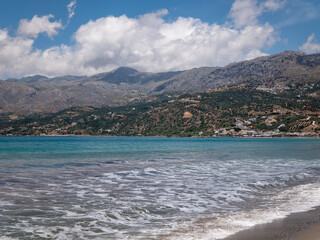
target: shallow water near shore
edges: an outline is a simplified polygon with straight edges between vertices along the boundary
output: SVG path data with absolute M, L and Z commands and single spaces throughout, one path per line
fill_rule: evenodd
M 222 238 L 249 227 L 283 217 L 293 212 L 308 210 L 320 204 L 320 139 L 246 139 L 218 138 L 212 139 L 196 138 L 72 137 L 0 137 L 0 231 L 3 239 L 174 239 L 215 239 Z

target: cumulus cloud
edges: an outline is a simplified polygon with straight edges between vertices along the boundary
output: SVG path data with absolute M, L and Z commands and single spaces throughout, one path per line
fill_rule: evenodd
M 134 67 L 143 70 L 153 71 L 174 70 L 178 70 L 207 65 L 211 66 L 222 65 L 235 61 L 244 59 L 250 54 L 253 58 L 252 52 L 256 52 L 267 44 L 273 42 L 273 28 L 267 24 L 263 26 L 249 26 L 241 30 L 237 30 L 214 24 L 210 25 L 198 19 L 190 18 L 179 18 L 175 21 L 168 23 L 163 19 L 163 15 L 168 13 L 165 9 L 158 12 L 144 15 L 136 19 L 125 16 L 115 17 L 111 16 L 92 21 L 80 27 L 75 34 L 75 39 L 78 44 L 76 54 L 83 57 L 83 64 L 97 69 L 103 70 L 106 66 L 111 65 L 121 66 L 122 65 Z
M 257 25 L 258 23 L 258 17 L 263 13 L 269 11 L 275 11 L 280 9 L 283 8 L 286 2 L 285 0 L 267 0 L 259 3 L 258 0 L 235 0 L 230 11 L 229 16 L 233 21 L 234 25 L 239 28 L 252 25 Z
M 76 2 L 77 4 L 76 0 L 72 0 L 67 6 L 68 12 L 69 13 L 68 18 L 71 19 L 75 14 Z
M 257 18 L 261 13 L 261 9 L 258 7 L 257 0 L 236 0 L 233 4 L 231 10 L 229 14 L 230 18 L 234 21 L 234 23 L 237 27 L 241 27 L 249 25 L 257 25 L 258 22 Z
M 28 53 L 32 50 L 32 46 L 34 41 L 31 39 L 26 39 L 21 37 L 17 37 L 13 38 L 8 35 L 8 31 L 5 29 L 0 29 L 0 71 L 1 73 L 10 75 L 10 72 L 11 74 L 14 67 L 15 69 L 19 68 L 24 70 L 21 72 L 24 72 L 26 66 L 24 65 L 20 65 L 20 66 L 16 63 L 20 61 L 19 59 L 22 57 L 28 56 Z
M 130 18 L 125 15 L 119 16 L 110 16 L 92 20 L 81 26 L 74 34 L 75 44 L 71 46 L 61 45 L 42 50 L 34 49 L 33 44 L 34 40 L 25 38 L 21 35 L 11 38 L 6 30 L 2 30 L 4 37 L 0 37 L 0 45 L 6 46 L 0 51 L 0 72 L 6 76 L 22 76 L 38 74 L 53 76 L 68 74 L 74 74 L 89 75 L 105 71 L 109 71 L 117 67 L 124 66 L 132 67 L 142 71 L 155 72 L 173 70 L 181 70 L 204 66 L 222 66 L 232 62 L 248 59 L 264 55 L 262 48 L 273 44 L 275 40 L 273 27 L 267 23 L 263 25 L 256 24 L 244 25 L 240 28 L 227 25 L 209 24 L 198 19 L 180 17 L 173 21 L 166 21 L 164 16 L 168 14 L 166 9 L 142 15 L 136 18 Z M 15 49 L 15 57 L 11 56 L 11 49 Z
M 24 19 L 20 20 L 19 26 L 17 32 L 18 34 L 26 37 L 30 37 L 37 38 L 39 33 L 45 33 L 50 37 L 59 33 L 58 32 L 57 30 L 63 28 L 61 21 L 56 21 L 50 22 L 50 19 L 54 18 L 54 16 L 50 14 L 50 15 L 39 17 L 36 15 L 30 20 Z
M 312 34 L 308 37 L 307 42 L 304 43 L 299 49 L 309 54 L 314 53 L 320 52 L 320 43 L 317 43 L 313 40 L 315 40 L 315 34 Z

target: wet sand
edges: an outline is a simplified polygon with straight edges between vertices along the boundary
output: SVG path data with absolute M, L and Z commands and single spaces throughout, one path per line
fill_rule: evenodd
M 270 223 L 257 225 L 247 230 L 242 231 L 238 233 L 223 239 L 224 240 L 320 240 L 320 206 L 307 212 L 294 213 L 283 219 L 276 220 Z
M 316 224 L 315 226 L 310 229 L 307 230 L 303 232 L 302 233 L 297 235 L 298 236 L 292 239 L 295 240 L 319 240 L 320 238 L 320 224 Z

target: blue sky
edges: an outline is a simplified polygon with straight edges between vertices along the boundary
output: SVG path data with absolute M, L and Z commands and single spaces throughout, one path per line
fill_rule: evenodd
M 310 53 L 320 52 L 320 2 L 316 0 L 181 0 L 72 0 L 0 0 L 0 78 L 17 77 L 39 74 L 50 76 L 73 74 L 89 75 L 113 69 L 120 66 L 127 66 L 150 72 L 186 69 L 203 66 L 222 66 L 232 62 L 244 60 L 268 54 L 272 54 L 287 50 L 300 50 Z

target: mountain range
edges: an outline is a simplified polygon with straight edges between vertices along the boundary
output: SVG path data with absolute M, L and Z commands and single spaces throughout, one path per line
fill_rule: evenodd
M 308 55 L 302 52 L 286 51 L 275 55 L 265 56 L 250 60 L 230 64 L 224 67 L 204 67 L 181 71 L 176 71 L 157 73 L 140 72 L 134 68 L 121 67 L 110 72 L 102 73 L 91 76 L 63 76 L 51 78 L 39 75 L 16 79 L 12 78 L 5 80 L 0 80 L 0 113 L 6 114 L 11 113 L 26 115 L 39 112 L 56 112 L 68 108 L 78 106 L 91 106 L 95 107 L 110 106 L 122 106 L 134 101 L 139 101 L 160 94 L 176 94 L 200 92 L 219 87 L 241 85 L 262 89 L 285 88 L 289 86 L 300 84 L 313 84 L 320 81 L 320 54 L 314 54 Z M 318 97 L 320 92 L 314 92 L 313 96 Z

